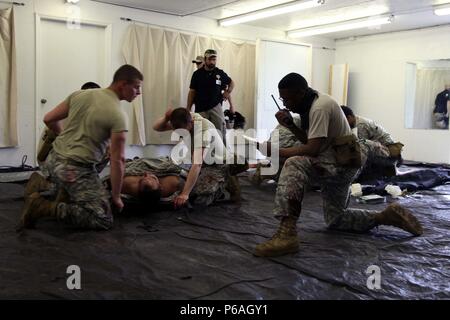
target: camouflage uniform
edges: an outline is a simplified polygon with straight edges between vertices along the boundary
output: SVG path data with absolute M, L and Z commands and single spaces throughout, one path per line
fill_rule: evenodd
M 380 143 L 376 141 L 369 140 L 363 139 L 357 139 L 361 147 L 363 162 L 365 165 L 369 163 L 377 163 L 383 165 L 392 165 L 396 161 L 390 158 L 390 153 L 388 148 Z
M 310 110 L 310 127 L 308 131 L 308 139 L 323 136 L 326 130 L 327 135 L 322 149 L 316 157 L 302 156 L 291 157 L 286 160 L 282 169 L 278 183 L 275 199 L 274 213 L 276 217 L 285 218 L 281 221 L 296 221 L 300 214 L 304 194 L 307 188 L 313 184 L 319 184 L 322 193 L 324 216 L 325 222 L 328 228 L 346 231 L 366 232 L 376 226 L 375 216 L 377 211 L 348 208 L 350 196 L 350 186 L 360 169 L 338 165 L 335 152 L 332 146 L 331 131 L 337 138 L 351 133 L 347 120 L 343 116 L 336 102 L 327 95 L 319 94 Z M 363 150 L 361 161 L 366 161 L 369 155 L 369 146 L 360 144 Z M 326 129 L 318 125 L 322 121 L 328 125 Z M 324 120 L 325 115 L 330 118 Z
M 108 229 L 112 227 L 113 221 L 112 212 L 107 191 L 103 186 L 95 165 L 103 166 L 107 163 L 106 154 L 111 135 L 117 133 L 123 133 L 127 131 L 127 124 L 126 117 L 120 106 L 120 99 L 112 89 L 101 89 L 83 90 L 72 93 L 63 103 L 68 107 L 68 112 L 63 130 L 53 141 L 46 139 L 46 148 L 40 150 L 39 157 L 41 161 L 45 160 L 45 165 L 50 179 L 54 184 L 58 194 L 55 201 L 49 201 L 41 197 L 29 197 L 25 205 L 22 222 L 29 225 L 30 221 L 46 216 L 54 216 L 58 219 L 77 227 L 92 229 Z M 52 149 L 45 159 L 48 149 Z
M 203 165 L 202 169 L 195 185 L 191 192 L 190 197 L 195 205 L 203 205 L 207 206 L 211 204 L 215 201 L 223 197 L 225 188 L 225 184 L 228 173 L 227 165 Z M 183 185 L 188 173 L 182 166 L 177 165 L 167 157 L 160 157 L 162 158 L 150 159 L 139 159 L 128 162 L 125 168 L 125 176 L 140 176 L 147 172 L 151 173 L 159 177 L 174 175 L 179 176 Z M 162 200 L 166 202 L 173 200 L 181 191 L 182 185 L 180 185 L 180 191 L 175 193 L 171 196 Z
M 226 181 L 229 177 L 229 172 L 227 169 L 228 165 L 203 165 L 203 166 L 197 181 L 191 193 L 191 197 L 195 205 L 206 206 L 210 205 L 216 201 L 224 198 L 225 192 Z
M 395 143 L 392 139 L 390 134 L 381 126 L 372 120 L 364 118 L 359 116 L 355 116 L 356 120 L 357 135 L 359 139 L 364 139 L 378 142 L 385 146 Z
M 127 162 L 125 166 L 125 176 L 141 176 L 146 172 L 150 172 L 158 177 L 162 177 L 172 175 L 180 175 L 183 170 L 181 166 L 177 165 L 171 161 L 168 157 L 163 157 L 159 158 L 153 159 L 142 158 Z
M 416 235 L 420 235 L 422 231 L 419 223 L 412 215 L 400 207 L 387 209 L 380 213 L 376 211 L 348 208 L 351 184 L 369 154 L 368 147 L 358 143 L 356 137 L 352 136 L 348 122 L 337 102 L 329 96 L 315 92 L 317 96 L 310 107 L 309 114 L 310 125 L 308 131 L 308 140 L 321 139 L 321 144 L 316 156 L 294 156 L 287 159 L 281 171 L 275 198 L 274 214 L 281 220 L 278 229 L 271 239 L 257 245 L 253 253 L 257 257 L 273 257 L 298 252 L 299 244 L 296 227 L 298 218 L 300 214 L 304 195 L 306 188 L 314 182 L 320 184 L 323 202 L 324 219 L 328 228 L 342 231 L 365 232 L 381 224 L 397 226 Z M 364 149 L 362 157 L 360 149 Z
M 360 169 L 355 169 L 337 166 L 333 152 L 330 148 L 329 150 L 321 154 L 316 158 L 301 156 L 297 156 L 287 159 L 282 169 L 276 193 L 274 213 L 277 217 L 300 216 L 301 205 L 306 188 L 314 182 L 320 184 L 322 192 L 324 214 L 325 222 L 330 229 L 365 232 L 373 228 L 376 224 L 374 218 L 376 211 L 347 208 L 349 203 L 350 195 L 350 185 Z
M 56 215 L 57 219 L 74 226 L 82 228 L 93 229 L 101 229 L 105 230 L 110 229 L 113 225 L 113 218 L 109 199 L 110 197 L 103 185 L 94 166 L 89 168 L 84 166 L 78 166 L 73 163 L 69 163 L 63 159 L 59 159 L 54 151 L 51 151 L 46 161 L 45 165 L 50 175 L 51 181 L 55 183 L 55 190 L 64 190 L 70 195 L 70 199 L 67 203 L 61 202 L 57 205 Z
M 395 144 L 390 134 L 381 126 L 372 120 L 364 118 L 359 116 L 355 116 L 356 120 L 357 137 L 360 139 L 360 143 L 366 146 L 368 150 L 368 157 L 366 165 L 369 166 L 373 165 L 387 166 L 394 165 L 397 159 L 392 159 L 389 152 L 388 145 Z
M 279 134 L 279 144 L 280 148 L 287 148 L 300 145 L 301 143 L 297 138 L 289 129 L 285 127 L 280 124 L 278 124 L 276 128 L 271 132 L 269 140 L 271 142 L 273 142 L 275 129 L 276 130 L 278 130 Z M 293 121 L 295 125 L 299 128 L 301 127 L 301 123 L 300 119 L 301 118 L 296 115 L 293 116 Z
M 276 130 L 278 130 L 279 148 L 287 148 L 299 146 L 302 144 L 298 139 L 289 129 L 279 123 L 276 128 L 272 131 L 269 138 L 269 142 L 274 143 L 274 137 Z M 283 166 L 287 158 L 279 158 L 279 168 L 277 174 L 268 176 L 262 176 L 263 179 L 272 179 L 278 181 Z M 299 115 L 294 115 L 293 120 L 294 124 L 299 128 L 301 127 L 301 123 Z

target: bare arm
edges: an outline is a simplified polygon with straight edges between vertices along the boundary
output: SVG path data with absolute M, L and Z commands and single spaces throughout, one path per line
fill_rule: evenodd
M 306 133 L 303 129 L 299 128 L 294 124 L 292 125 L 293 126 L 287 127 L 295 136 L 302 144 L 307 144 L 308 142 L 307 134 Z
M 45 115 L 43 120 L 47 127 L 51 130 L 57 135 L 61 134 L 62 128 L 62 124 L 61 120 L 67 118 L 69 111 L 69 105 L 65 102 L 67 101 L 63 101 L 57 106 L 53 109 L 47 113 Z
M 275 116 L 280 124 L 290 130 L 295 136 L 302 144 L 307 144 L 308 142 L 307 134 L 304 130 L 297 127 L 294 123 L 293 119 L 288 110 L 284 109 L 277 112 Z
M 294 156 L 304 156 L 317 157 L 324 142 L 326 138 L 315 138 L 313 139 L 309 139 L 306 144 L 300 145 L 302 146 L 287 148 L 280 148 L 279 153 L 280 157 L 287 158 Z
M 193 89 L 190 89 L 188 95 L 187 102 L 187 106 L 185 107 L 189 110 L 187 111 L 191 111 L 192 107 L 193 103 L 194 105 L 194 100 L 196 93 L 197 92 Z
M 234 106 L 233 104 L 231 95 L 228 96 L 228 102 L 230 107 L 230 111 L 233 115 L 235 112 Z
M 181 195 L 189 196 L 196 183 L 202 167 L 202 164 L 193 164 L 190 169 L 187 177 L 185 185 L 181 193 Z
M 164 116 L 160 118 L 154 123 L 153 128 L 156 131 L 160 132 L 173 130 L 173 128 L 170 122 L 170 116 L 172 112 L 172 110 L 170 107 L 168 111 L 167 110 Z
M 224 91 L 223 94 L 223 98 L 224 100 L 228 100 L 230 97 L 230 95 L 234 88 L 234 83 L 232 79 L 230 83 Z M 231 100 L 230 103 L 230 109 L 232 108 L 231 105 Z
M 229 94 L 233 91 L 235 84 L 233 80 L 231 78 L 231 81 L 229 85 L 228 86 L 227 90 L 226 90 Z
M 184 205 L 187 201 L 191 192 L 195 185 L 201 171 L 202 166 L 202 162 L 198 163 L 197 164 L 195 160 L 194 163 L 191 167 L 188 174 L 185 185 L 181 193 L 174 201 L 175 208 L 178 208 Z M 194 150 L 193 159 L 197 159 L 200 155 L 202 160 L 204 153 L 204 148 L 199 148 Z
M 122 132 L 118 133 L 111 133 L 111 150 L 110 148 L 111 155 L 110 164 L 111 162 L 111 170 L 110 177 L 111 181 L 112 197 L 113 202 L 115 206 L 119 209 L 123 209 L 123 204 L 121 200 L 120 195 L 122 187 L 124 173 L 125 161 L 125 152 L 126 132 Z

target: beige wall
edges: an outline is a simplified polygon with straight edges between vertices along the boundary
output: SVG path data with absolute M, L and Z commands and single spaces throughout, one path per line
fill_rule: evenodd
M 17 57 L 18 85 L 18 107 L 19 147 L 15 148 L 0 149 L 0 165 L 20 165 L 23 154 L 28 156 L 28 164 L 33 164 L 31 160 L 35 158 L 35 110 L 36 106 L 35 79 L 36 64 L 35 59 L 35 13 L 46 16 L 67 17 L 67 5 L 61 0 L 21 0 L 26 6 L 15 6 Z M 226 28 L 218 27 L 217 21 L 198 17 L 187 17 L 183 18 L 109 5 L 91 1 L 80 1 L 81 19 L 112 24 L 111 73 L 123 63 L 121 51 L 122 41 L 129 22 L 121 21 L 119 17 L 127 17 L 132 19 L 150 22 L 155 25 L 163 26 L 169 28 L 201 33 L 207 32 L 218 37 L 237 38 L 255 41 L 258 37 L 262 37 L 277 40 L 285 40 L 284 32 L 242 25 Z M 323 75 L 327 72 L 331 57 L 329 52 L 325 53 L 318 49 L 317 59 L 313 59 L 313 68 L 318 73 L 317 86 L 322 87 L 326 82 Z M 148 146 L 144 148 L 138 147 L 127 147 L 127 157 L 140 156 L 154 156 L 167 154 L 169 147 L 159 146 Z M 325 41 L 328 46 L 333 45 L 334 42 Z M 7 7 L 3 3 L 0 7 Z M 313 86 L 315 85 L 313 75 Z
M 441 162 L 450 163 L 450 130 L 429 130 L 405 129 L 405 97 L 406 75 L 406 62 L 410 61 L 427 60 L 450 58 L 450 44 L 449 40 L 450 26 L 418 30 L 401 32 L 358 38 L 354 41 L 336 41 L 336 63 L 348 63 L 350 71 L 349 96 L 348 105 L 355 109 L 356 113 L 375 120 L 385 127 L 393 136 L 394 140 L 399 140 L 405 144 L 404 159 L 437 163 Z

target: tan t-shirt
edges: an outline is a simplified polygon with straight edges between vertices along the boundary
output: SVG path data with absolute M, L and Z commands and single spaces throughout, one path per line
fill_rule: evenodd
M 331 97 L 325 94 L 318 93 L 320 94 L 313 103 L 309 115 L 309 122 L 308 139 L 319 138 L 327 138 L 321 149 L 320 153 L 327 151 L 332 145 L 334 138 L 352 134 L 349 124 L 339 104 Z
M 209 148 L 211 143 L 211 139 L 210 137 L 212 132 L 217 132 L 217 131 L 213 123 L 208 120 L 204 118 L 199 114 L 197 113 L 191 112 L 191 115 L 194 122 L 194 141 L 196 141 L 196 136 L 199 141 L 201 140 L 202 144 L 201 147 L 205 148 Z M 197 131 L 196 132 L 195 128 L 197 126 L 202 129 Z M 213 130 L 211 131 L 208 134 L 208 130 Z M 201 134 L 201 138 L 200 140 L 200 136 Z M 200 146 L 196 146 L 194 147 L 198 147 Z
M 227 150 L 224 144 L 222 139 L 218 136 L 218 132 L 216 128 L 212 122 L 204 118 L 198 113 L 191 112 L 191 115 L 194 122 L 194 130 L 193 139 L 194 148 L 199 148 L 201 147 L 207 149 L 204 161 L 209 164 L 215 163 L 218 164 L 223 164 L 226 159 L 227 155 Z M 201 125 L 201 130 L 195 130 L 196 125 L 199 126 Z M 197 145 L 196 141 L 201 141 L 201 146 Z M 213 138 L 212 134 L 215 134 L 215 138 Z M 214 145 L 211 143 L 214 139 Z
M 110 139 L 111 133 L 115 133 L 127 131 L 127 124 L 126 117 L 120 106 L 120 101 L 115 93 L 109 89 L 92 89 L 74 92 L 66 100 L 69 106 L 69 114 L 63 131 L 56 139 L 53 144 L 54 149 L 58 156 L 65 159 L 69 159 L 83 163 L 96 163 L 100 162 L 105 152 Z

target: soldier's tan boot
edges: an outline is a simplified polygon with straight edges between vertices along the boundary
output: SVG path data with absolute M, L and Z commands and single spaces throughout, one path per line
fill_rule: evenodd
M 401 157 L 401 152 L 403 148 L 404 145 L 402 143 L 398 142 L 397 143 L 391 144 L 386 147 L 388 148 L 390 155 L 390 157 L 395 158 L 397 159 Z
M 258 163 L 255 171 L 254 174 L 249 177 L 250 182 L 254 185 L 256 186 L 260 186 L 263 180 L 261 174 L 261 165 L 262 164 Z
M 417 218 L 407 209 L 396 203 L 394 203 L 389 205 L 386 209 L 379 213 L 375 215 L 376 222 L 380 225 L 388 225 L 392 226 L 397 227 L 410 233 L 416 236 L 419 236 L 423 234 L 423 230 L 421 225 Z
M 51 130 L 50 129 L 46 129 L 41 139 L 41 143 L 40 148 L 39 148 L 37 157 L 38 161 L 43 162 L 45 161 L 48 155 L 53 148 L 53 143 L 56 138 L 56 134 Z
M 50 201 L 40 196 L 40 194 L 36 192 L 27 197 L 25 203 L 20 221 L 17 227 L 18 232 L 24 228 L 33 228 L 37 220 L 44 217 L 53 217 L 56 215 L 57 201 Z
M 25 187 L 24 193 L 24 197 L 29 197 L 32 193 L 45 191 L 50 189 L 51 185 L 51 183 L 45 179 L 46 178 L 36 172 L 34 172 L 30 177 Z
M 297 217 L 288 216 L 288 217 L 283 218 L 281 222 L 277 231 L 271 239 L 267 241 L 256 246 L 253 255 L 260 257 L 274 257 L 298 252 L 299 248 L 298 238 L 296 228 Z
M 232 202 L 239 203 L 241 200 L 241 190 L 238 178 L 237 176 L 229 176 L 227 182 L 226 189 L 230 194 L 230 199 Z

